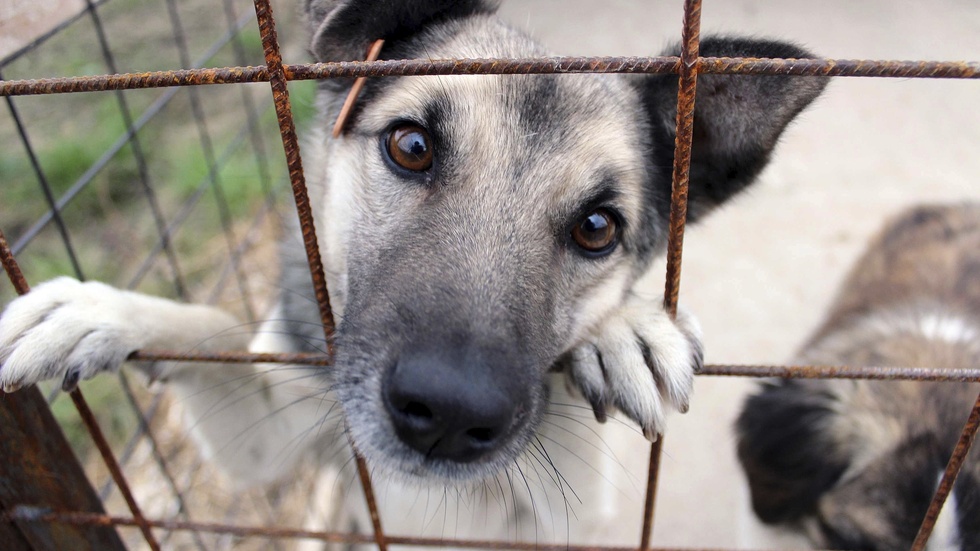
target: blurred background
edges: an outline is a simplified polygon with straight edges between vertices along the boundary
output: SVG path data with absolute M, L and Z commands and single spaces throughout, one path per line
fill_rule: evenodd
M 292 205 L 268 84 L 3 98 L 0 121 L 0 224 L 31 284 L 67 273 L 166 296 L 217 303 L 246 319 L 258 318 L 275 290 L 274 246 L 281 216 L 290 214 Z M 839 78 L 832 81 L 824 95 L 789 128 L 760 184 L 686 234 L 680 304 L 701 319 L 709 363 L 785 363 L 817 324 L 847 268 L 886 217 L 914 204 L 980 199 L 980 82 L 955 80 Z M 0 3 L 0 78 L 13 79 L 264 64 L 251 2 L 240 0 L 5 0 Z M 980 5 L 974 0 L 898 1 L 704 0 L 701 33 L 737 33 L 793 40 L 822 56 L 853 59 L 977 60 L 980 49 Z M 803 542 L 758 526 L 747 507 L 747 490 L 734 458 L 732 422 L 753 381 L 701 377 L 689 415 L 674 417 L 667 436 L 654 538 L 654 545 L 805 548 Z M 188 444 L 165 394 L 147 391 L 123 378 L 82 385 L 117 443 L 147 513 L 295 525 L 304 481 L 278 489 L 237 494 L 203 463 Z M 679 37 L 682 11 L 680 0 L 504 0 L 501 15 L 539 38 L 558 55 L 655 55 Z M 52 405 L 113 511 L 124 512 L 69 404 L 58 398 Z M 293 1 L 274 1 L 286 63 L 306 62 L 305 33 Z M 171 548 L 269 548 L 270 542 L 185 534 L 167 540 Z M 312 82 L 291 83 L 293 111 L 301 130 L 315 124 Z M 154 427 L 155 444 L 139 436 L 143 421 Z M 8 281 L 0 280 L 0 303 L 14 296 Z M 652 293 L 663 286 L 662 269 L 650 275 Z M 643 483 L 631 498 L 642 507 Z

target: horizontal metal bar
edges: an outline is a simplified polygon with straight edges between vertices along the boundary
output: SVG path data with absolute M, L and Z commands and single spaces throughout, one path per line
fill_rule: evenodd
M 980 382 L 980 368 L 955 369 L 920 367 L 882 367 L 765 365 L 708 364 L 697 374 L 701 376 L 727 376 L 769 378 L 800 378 L 813 379 L 820 378 L 843 379 L 898 380 L 945 382 Z M 230 352 L 194 353 L 159 350 L 142 350 L 131 355 L 129 359 L 136 361 L 165 361 L 215 363 L 277 363 L 325 367 L 331 365 L 330 356 L 320 354 L 290 353 L 285 354 Z
M 297 538 L 312 539 L 335 543 L 372 544 L 375 539 L 370 535 L 308 530 L 280 527 L 244 526 L 219 523 L 145 519 L 151 527 L 173 531 L 189 531 L 228 534 L 240 537 Z M 496 550 L 541 551 L 636 551 L 636 547 L 612 546 L 591 546 L 564 544 L 547 544 L 530 542 L 442 539 L 386 535 L 386 541 L 393 545 L 433 547 L 457 547 Z M 77 525 L 116 526 L 137 526 L 137 521 L 132 518 L 80 512 L 55 512 L 28 506 L 19 506 L 0 514 L 0 521 L 39 522 L 54 522 Z M 693 548 L 661 547 L 649 551 L 726 551 L 720 548 Z
M 698 374 L 708 376 L 730 376 L 772 378 L 815 379 L 856 379 L 879 380 L 901 380 L 943 382 L 980 382 L 980 368 L 949 369 L 945 368 L 911 367 L 865 367 L 843 366 L 745 365 L 706 365 Z
M 679 57 L 564 57 L 517 59 L 397 60 L 366 62 L 361 61 L 284 65 L 287 80 L 370 77 L 499 74 L 615 73 L 674 74 L 679 72 Z M 965 62 L 813 59 L 773 59 L 703 57 L 698 60 L 699 73 L 731 74 L 970 79 L 980 79 L 980 62 Z M 56 78 L 32 80 L 10 80 L 0 82 L 0 96 L 35 95 L 149 88 L 256 82 L 269 82 L 267 67 L 247 66 Z

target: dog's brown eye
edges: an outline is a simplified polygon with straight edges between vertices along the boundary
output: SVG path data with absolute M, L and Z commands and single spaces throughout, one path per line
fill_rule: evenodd
M 576 244 L 588 253 L 599 254 L 611 251 L 616 242 L 617 234 L 617 225 L 615 217 L 608 211 L 604 209 L 597 209 L 581 219 L 572 230 L 572 237 Z
M 412 124 L 404 124 L 391 129 L 387 139 L 387 151 L 392 161 L 402 168 L 415 172 L 421 172 L 429 169 L 432 165 L 433 155 L 431 139 L 427 131 L 422 127 Z

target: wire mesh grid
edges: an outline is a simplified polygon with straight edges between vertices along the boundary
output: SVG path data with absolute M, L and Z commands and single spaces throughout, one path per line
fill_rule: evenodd
M 112 159 L 127 149 L 134 165 L 132 175 L 147 210 L 146 219 L 130 224 L 130 238 L 148 234 L 148 254 L 125 265 L 132 275 L 127 288 L 136 288 L 155 276 L 174 297 L 191 300 L 177 237 L 209 194 L 222 243 L 213 250 L 228 259 L 224 268 L 212 276 L 207 302 L 235 302 L 250 323 L 261 308 L 253 295 L 243 264 L 259 242 L 258 236 L 278 217 L 275 168 L 263 139 L 264 115 L 256 88 L 237 86 L 242 114 L 223 149 L 217 146 L 198 85 L 269 82 L 286 163 L 328 344 L 333 324 L 305 183 L 287 85 L 289 81 L 342 77 L 375 77 L 409 75 L 564 73 L 585 72 L 674 73 L 680 76 L 665 297 L 665 307 L 674 316 L 677 307 L 697 76 L 706 73 L 903 77 L 908 78 L 980 78 L 979 63 L 831 60 L 760 60 L 698 57 L 701 1 L 685 0 L 682 51 L 679 57 L 639 58 L 586 57 L 513 60 L 420 60 L 284 65 L 269 0 L 255 0 L 255 13 L 238 14 L 232 0 L 222 0 L 226 31 L 192 60 L 190 38 L 175 0 L 166 0 L 167 15 L 180 69 L 143 73 L 126 72 L 117 65 L 99 13 L 111 0 L 85 0 L 82 9 L 25 47 L 0 61 L 0 77 L 40 45 L 88 18 L 104 63 L 104 75 L 33 80 L 1 79 L 0 90 L 41 191 L 45 208 L 33 223 L 24 224 L 12 245 L 0 233 L 0 259 L 18 294 L 28 292 L 28 284 L 15 258 L 46 232 L 55 232 L 78 279 L 93 275 L 84 271 L 65 211 L 96 183 Z M 239 522 L 232 505 L 224 523 L 196 521 L 185 496 L 203 467 L 198 458 L 188 473 L 176 473 L 170 465 L 175 453 L 164 451 L 151 429 L 164 395 L 139 396 L 124 374 L 119 374 L 119 389 L 138 421 L 131 435 L 114 451 L 80 390 L 69 395 L 101 456 L 110 479 L 101 487 L 100 498 L 105 502 L 117 490 L 129 515 L 2 504 L 7 522 L 47 526 L 134 526 L 149 549 L 160 549 L 179 531 L 191 535 L 189 546 L 210 549 L 215 540 L 204 541 L 204 535 L 259 537 L 274 544 L 280 538 L 308 538 L 341 543 L 373 543 L 383 550 L 392 545 L 452 546 L 497 549 L 575 549 L 576 545 L 431 539 L 385 533 L 375 505 L 369 471 L 361 458 L 356 458 L 358 472 L 373 517 L 372 536 L 276 526 L 274 513 L 249 525 Z M 121 132 L 80 177 L 57 188 L 41 165 L 16 97 L 84 91 L 115 91 L 113 112 L 118 116 Z M 149 167 L 142 132 L 176 99 L 182 99 L 201 154 L 204 175 L 179 203 L 168 220 Z M 707 365 L 700 375 L 980 382 L 980 369 L 949 370 L 891 367 Z M 141 450 L 155 466 L 174 506 L 168 515 L 146 516 L 122 469 Z M 980 400 L 978 396 L 912 548 L 923 550 L 941 507 L 980 427 Z M 253 159 L 259 192 L 266 198 L 259 209 L 245 214 L 246 224 L 239 223 L 227 197 L 228 177 L 224 170 L 243 149 Z M 193 354 L 141 350 L 133 359 L 211 362 L 257 362 L 328 366 L 331 350 L 323 355 Z M 639 539 L 639 548 L 650 549 L 662 438 L 651 450 L 643 526 Z M 265 65 L 251 67 L 241 31 L 256 19 Z M 162 94 L 143 101 L 140 117 L 122 90 L 168 88 Z M 203 70 L 222 50 L 230 51 L 231 66 Z M 24 548 L 46 548 L 35 541 L 25 541 Z

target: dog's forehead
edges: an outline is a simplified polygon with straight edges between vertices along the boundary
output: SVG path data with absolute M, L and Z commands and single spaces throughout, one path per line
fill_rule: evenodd
M 635 90 L 619 75 L 576 74 L 572 75 L 474 75 L 403 77 L 386 84 L 384 93 L 370 102 L 359 117 L 359 129 L 380 136 L 397 121 L 413 121 L 434 126 L 444 149 L 435 154 L 452 154 L 458 171 L 491 170 L 500 174 L 520 175 L 518 179 L 535 183 L 536 199 L 552 204 L 563 201 L 572 202 L 596 186 L 613 184 L 617 192 L 628 195 L 641 193 L 644 162 L 642 113 Z M 475 17 L 447 30 L 433 29 L 419 38 L 420 50 L 414 55 L 434 59 L 463 58 L 523 58 L 547 56 L 548 52 L 524 34 L 490 18 Z
M 370 133 L 381 134 L 396 121 L 414 121 L 430 126 L 442 148 L 435 155 L 451 156 L 454 162 L 453 170 L 461 177 L 504 173 L 534 187 L 523 191 L 546 203 L 574 202 L 597 186 L 611 184 L 620 194 L 631 195 L 641 193 L 644 162 L 636 102 L 625 82 L 599 75 L 506 75 L 414 77 L 403 78 L 386 88 L 386 94 L 365 108 L 360 127 Z

